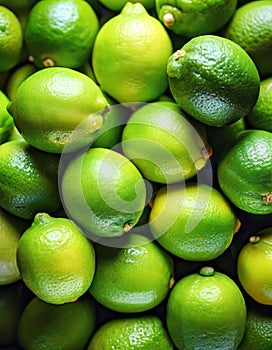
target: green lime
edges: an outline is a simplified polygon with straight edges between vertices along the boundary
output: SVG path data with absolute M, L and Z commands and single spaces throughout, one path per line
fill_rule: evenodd
M 13 117 L 16 126 L 24 138 L 33 146 L 43 151 L 57 153 L 79 149 L 93 140 L 96 134 L 95 132 L 103 125 L 104 119 L 108 111 L 108 103 L 100 89 L 93 80 L 84 74 L 69 68 L 57 67 L 41 69 L 31 75 L 21 83 L 14 98 L 8 108 L 8 110 Z
M 31 227 L 24 232 L 19 241 L 17 252 L 17 260 L 22 279 L 29 289 L 38 297 L 45 302 L 53 304 L 62 304 L 75 301 L 87 291 L 90 286 L 93 279 L 95 268 L 95 255 L 93 247 L 91 243 L 83 234 L 73 222 L 68 219 L 62 218 L 54 218 L 44 213 L 40 213 L 36 215 Z
M 261 130 L 244 130 L 237 134 L 235 141 L 222 157 L 219 161 L 218 168 L 218 172 L 217 176 L 221 189 L 227 197 L 234 205 L 243 210 L 253 214 L 267 214 L 272 213 L 272 197 L 271 193 L 272 183 L 271 175 L 272 167 L 272 133 Z
M 182 109 L 193 117 L 206 124 L 219 127 L 230 124 L 247 115 L 257 100 L 259 91 L 260 80 L 258 72 L 254 63 L 247 53 L 237 44 L 232 41 L 222 37 L 214 35 L 202 35 L 193 38 L 182 47 L 169 57 L 167 68 L 169 79 L 169 85 L 173 96 Z
M 92 337 L 87 350 L 113 350 L 111 349 L 120 350 L 173 350 L 173 346 L 165 329 L 160 319 L 155 316 L 141 316 L 139 317 L 135 317 L 115 319 L 109 321 L 101 326 Z
M 99 22 L 96 13 L 87 1 L 77 0 L 43 0 L 36 3 L 30 12 L 26 24 L 24 38 L 29 54 L 33 56 L 34 62 L 39 68 L 58 66 L 73 68 L 79 68 L 89 59 L 95 38 L 99 29 Z
M 10 101 L 3 91 L 0 90 L 0 144 L 1 144 L 7 141 L 13 129 L 14 125 L 13 119 L 7 110 L 7 107 Z
M 154 242 L 149 241 L 149 239 L 134 232 L 129 242 L 129 246 L 121 248 L 109 247 L 98 243 L 95 247 L 97 260 L 95 276 L 90 288 L 91 295 L 101 304 L 114 311 L 128 313 L 135 313 L 149 310 L 160 304 L 166 298 L 168 293 L 174 282 L 173 277 L 173 262 L 171 257 Z
M 121 11 L 128 1 L 126 0 L 113 0 L 115 1 L 109 0 L 99 0 L 99 2 L 105 6 L 107 8 L 114 11 Z M 155 0 L 132 0 L 129 2 L 134 3 L 140 3 L 147 9 L 152 9 L 155 5 Z
M 242 294 L 235 282 L 226 275 L 216 271 L 211 267 L 202 267 L 199 273 L 187 275 L 177 282 L 170 294 L 167 305 L 166 321 L 171 338 L 179 350 L 192 349 L 236 349 L 241 341 L 245 331 L 246 323 L 246 305 Z
M 93 301 L 89 298 L 85 296 L 74 302 L 62 305 L 54 305 L 46 303 L 36 297 L 32 299 L 24 309 L 19 322 L 17 333 L 18 342 L 23 349 L 30 350 L 38 350 L 49 349 L 53 350 L 62 349 L 69 349 L 84 350 L 95 326 L 95 307 Z

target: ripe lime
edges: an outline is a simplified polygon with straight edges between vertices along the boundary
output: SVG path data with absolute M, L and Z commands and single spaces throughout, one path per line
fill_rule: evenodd
M 268 305 L 272 305 L 272 277 L 271 273 L 272 265 L 272 228 L 268 228 L 255 235 L 250 237 L 250 241 L 243 246 L 238 256 L 237 267 L 238 277 L 245 291 L 256 301 L 261 304 Z
M 269 0 L 265 1 L 252 1 L 238 8 L 225 29 L 223 35 L 241 46 L 251 57 L 255 63 L 259 71 L 262 76 L 272 74 L 272 64 L 270 59 L 272 52 L 272 2 Z
M 57 304 L 61 304 L 75 301 L 87 291 L 93 279 L 95 268 L 95 256 L 93 247 L 91 243 L 82 233 L 73 222 L 68 219 L 62 218 L 54 218 L 44 213 L 40 213 L 36 215 L 31 227 L 24 232 L 19 241 L 17 252 L 17 260 L 22 279 L 29 289 L 40 299 L 48 303 Z
M 18 342 L 23 349 L 32 350 L 55 349 L 71 349 L 84 350 L 93 331 L 95 326 L 95 307 L 93 301 L 89 298 L 85 296 L 72 303 L 61 305 L 54 305 L 46 303 L 36 297 L 31 300 L 22 313 L 19 323 L 17 333 Z
M 95 75 L 103 91 L 107 93 L 119 102 L 140 102 L 149 101 L 158 98 L 166 89 L 168 85 L 167 79 L 166 66 L 169 55 L 172 53 L 172 43 L 165 29 L 159 20 L 149 15 L 141 3 L 133 4 L 129 2 L 124 7 L 120 13 L 107 21 L 101 28 L 96 38 L 93 49 L 92 62 Z
M 12 214 L 22 218 L 32 220 L 37 212 L 44 211 L 50 213 L 55 212 L 61 205 L 58 187 L 58 174 L 59 156 L 43 152 L 32 148 L 27 142 L 18 140 L 19 141 L 9 141 L 0 145 L 0 197 L 1 199 L 0 206 Z
M 183 110 L 193 117 L 206 124 L 218 127 L 233 123 L 247 114 L 256 102 L 258 97 L 260 81 L 259 75 L 255 64 L 245 51 L 237 44 L 225 38 L 214 35 L 204 35 L 195 37 L 183 45 L 183 47 L 170 56 L 168 62 L 167 71 L 169 78 L 169 85 L 174 98 Z
M 7 111 L 7 107 L 10 101 L 9 100 L 7 96 L 0 89 L 0 144 L 7 141 L 9 138 L 13 129 L 14 125 L 14 124 L 13 120 L 11 116 Z
M 27 19 L 24 38 L 29 53 L 33 56 L 35 65 L 40 68 L 56 66 L 62 66 L 72 68 L 79 68 L 89 59 L 95 38 L 99 29 L 99 24 L 97 16 L 90 4 L 86 1 L 76 0 L 45 0 L 37 2 L 31 10 Z
M 47 152 L 60 153 L 64 150 L 69 151 L 78 149 L 87 144 L 94 138 L 96 132 L 102 125 L 107 112 L 108 103 L 100 89 L 93 81 L 93 80 L 84 74 L 68 68 L 58 67 L 45 68 L 36 72 L 23 81 L 20 85 L 14 98 L 8 108 L 9 111 L 14 118 L 15 123 L 22 136 L 33 146 L 39 149 Z
M 207 162 L 208 152 L 202 139 L 198 132 L 203 132 L 200 125 L 195 123 L 193 125 L 179 108 L 176 103 L 168 102 L 154 102 L 143 106 L 137 109 L 130 117 L 124 128 L 122 136 L 122 148 L 125 155 L 138 167 L 145 178 L 155 182 L 164 183 L 172 183 L 181 181 L 191 178 L 196 175 L 197 171 L 203 168 Z
M 218 0 L 210 2 L 209 0 L 189 2 L 185 0 L 174 1 L 164 0 L 156 0 L 156 11 L 159 18 L 164 24 L 168 28 L 175 33 L 183 37 L 188 38 L 204 34 L 210 34 L 216 32 L 228 22 L 236 10 L 237 0 Z
M 139 317 L 135 317 L 115 319 L 109 321 L 101 326 L 92 337 L 87 350 L 109 350 L 113 349 L 118 350 L 173 350 L 173 346 L 161 321 L 157 316 L 141 316 Z
M 225 195 L 239 208 L 250 213 L 257 214 L 267 214 L 272 213 L 272 198 L 271 194 L 272 182 L 271 176 L 272 166 L 272 133 L 261 130 L 244 130 L 237 134 L 236 140 L 233 144 L 226 152 L 219 161 L 217 177 L 221 188 Z
M 190 183 L 185 186 L 175 185 L 161 188 L 156 195 L 151 210 L 149 220 L 150 229 L 153 235 L 162 246 L 173 254 L 185 260 L 198 261 L 205 261 L 213 259 L 222 254 L 228 247 L 231 243 L 234 234 L 239 226 L 237 218 L 233 210 L 227 201 L 219 191 L 207 185 Z
M 0 209 L 0 227 L 1 231 L 0 240 L 0 268 L 1 272 L 0 277 L 0 285 L 9 284 L 15 282 L 21 278 L 20 273 L 18 269 L 16 257 L 17 248 L 19 240 L 22 234 L 27 228 L 29 226 L 28 222 L 18 218 L 10 214 L 2 209 Z
M 262 80 L 260 84 L 260 90 L 258 99 L 256 103 L 251 110 L 247 116 L 247 120 L 251 126 L 256 129 L 266 130 L 267 131 L 272 132 L 272 108 L 271 104 L 272 96 L 272 77 Z
M 10 10 L 4 6 L 0 6 L 0 25 L 1 29 L 0 34 L 0 72 L 9 70 L 17 65 L 20 59 L 22 51 L 23 43 L 23 34 L 21 25 L 18 19 L 14 13 Z
M 120 236 L 131 229 L 138 221 L 143 211 L 145 205 L 146 193 L 145 183 L 139 171 L 132 162 L 122 155 L 112 150 L 104 148 L 91 148 L 84 154 L 80 154 L 70 161 L 64 170 L 61 181 L 61 188 L 63 204 L 64 208 L 72 219 L 88 233 L 98 236 L 107 237 Z
M 236 349 L 241 341 L 246 327 L 246 308 L 243 296 L 237 285 L 226 275 L 219 272 L 215 272 L 212 267 L 202 267 L 200 272 L 185 276 L 177 282 L 170 294 L 168 301 L 166 318 L 169 332 L 172 339 L 178 349 Z
M 110 247 L 98 244 L 95 247 L 97 260 L 95 276 L 90 288 L 91 295 L 100 303 L 110 309 L 115 311 L 129 313 L 141 312 L 149 310 L 161 303 L 166 297 L 173 283 L 173 262 L 170 256 L 166 253 L 154 242 L 149 241 L 146 237 L 133 233 L 129 242 L 129 247 L 120 248 Z
M 107 8 L 114 11 L 121 11 L 128 1 L 126 0 L 113 0 L 115 1 L 109 0 L 99 0 L 99 2 L 105 6 Z M 140 3 L 147 9 L 152 9 L 155 5 L 155 0 L 132 0 L 129 2 L 134 3 Z

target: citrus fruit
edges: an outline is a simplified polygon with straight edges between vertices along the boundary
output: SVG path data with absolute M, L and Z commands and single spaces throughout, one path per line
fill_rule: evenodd
M 14 126 L 13 118 L 11 116 L 7 111 L 7 107 L 10 101 L 3 91 L 0 90 L 0 144 L 8 140 Z
M 236 349 L 241 341 L 246 327 L 246 308 L 244 299 L 242 294 L 235 282 L 226 275 L 216 271 L 211 267 L 205 266 L 197 273 L 188 275 L 179 280 L 170 293 L 167 305 L 166 318 L 168 329 L 171 337 L 178 349 Z
M 0 227 L 1 231 L 0 240 L 0 268 L 1 272 L 0 277 L 0 285 L 9 284 L 21 279 L 17 264 L 16 255 L 18 243 L 20 238 L 22 234 L 27 228 L 29 226 L 28 222 L 14 216 L 2 209 L 0 209 Z
M 234 14 L 223 33 L 224 36 L 237 43 L 248 53 L 253 60 L 262 76 L 272 74 L 272 64 L 270 58 L 272 51 L 272 2 L 268 0 L 264 1 L 252 1 L 239 7 Z
M 272 277 L 271 273 L 272 263 L 272 228 L 268 228 L 260 232 L 260 233 L 250 237 L 249 241 L 242 248 L 239 254 L 237 264 L 237 271 L 240 282 L 247 293 L 256 301 L 261 304 L 268 305 L 272 305 Z
M 89 59 L 95 38 L 99 29 L 99 22 L 96 13 L 87 1 L 75 0 L 43 0 L 36 3 L 30 12 L 26 24 L 24 38 L 29 54 L 33 56 L 34 62 L 39 68 L 57 66 L 62 66 L 72 68 L 79 68 Z
M 1 199 L 0 206 L 12 214 L 24 219 L 32 220 L 38 211 L 44 211 L 52 213 L 60 207 L 61 203 L 58 188 L 58 172 L 59 156 L 42 152 L 33 148 L 27 142 L 19 141 L 9 141 L 0 145 L 0 195 Z
M 271 192 L 272 182 L 271 178 L 272 162 L 272 133 L 261 130 L 244 130 L 238 134 L 232 146 L 226 152 L 219 161 L 217 177 L 222 191 L 233 204 L 244 211 L 254 214 L 267 214 L 272 213 L 272 199 Z
M 104 148 L 91 148 L 84 153 L 74 157 L 68 164 L 61 175 L 61 187 L 62 199 L 64 208 L 70 217 L 80 226 L 90 234 L 98 236 L 107 237 L 120 236 L 131 229 L 138 221 L 144 209 L 146 196 L 146 189 L 142 176 L 133 163 L 124 156 L 112 150 Z
M 6 7 L 0 5 L 0 24 L 1 28 L 0 37 L 0 72 L 9 70 L 17 65 L 20 59 L 23 45 L 23 35 L 22 28 L 20 22 L 15 14 L 11 10 Z
M 99 0 L 99 2 L 105 6 L 107 8 L 114 11 L 121 11 L 128 1 L 126 0 L 114 0 L 116 1 L 108 0 Z M 140 3 L 147 9 L 152 9 L 155 5 L 155 0 L 132 0 L 129 2 L 134 3 Z
M 19 241 L 17 252 L 17 260 L 22 279 L 28 288 L 39 298 L 47 303 L 60 304 L 75 301 L 87 291 L 93 279 L 95 267 L 95 255 L 93 247 L 91 243 L 83 234 L 73 222 L 68 219 L 62 218 L 54 218 L 44 213 L 39 213 L 35 217 L 31 226 L 24 232 Z
M 109 350 L 113 349 L 118 350 L 172 350 L 173 346 L 165 329 L 160 319 L 155 316 L 142 316 L 138 317 L 123 318 L 110 320 L 101 326 L 92 337 L 87 350 Z
M 134 232 L 129 241 L 129 246 L 121 248 L 111 247 L 100 244 L 96 244 L 95 248 L 97 261 L 95 276 L 89 290 L 92 296 L 101 304 L 114 311 L 128 313 L 133 313 L 147 311 L 160 304 L 166 297 L 173 284 L 173 262 L 170 256 L 165 252 L 154 242 L 149 241 L 149 239 Z
M 46 303 L 36 297 L 30 301 L 23 311 L 18 325 L 17 336 L 19 344 L 24 349 L 31 350 L 52 349 L 72 349 L 83 350 L 87 344 L 95 326 L 95 307 L 93 301 L 89 298 L 85 296 L 75 302 L 62 305 L 54 305 Z
M 97 80 L 100 85 L 101 89 L 107 93 L 120 103 L 129 102 L 143 102 L 152 100 L 158 98 L 168 87 L 166 68 L 168 58 L 172 51 L 172 43 L 165 29 L 159 20 L 149 15 L 144 6 L 140 3 L 132 3 L 128 2 L 123 8 L 121 13 L 108 20 L 101 28 L 97 34 L 93 49 L 92 58 L 93 69 Z
M 183 110 L 193 117 L 206 124 L 219 127 L 230 124 L 247 115 L 257 100 L 259 91 L 260 79 L 256 66 L 249 56 L 239 45 L 228 39 L 214 35 L 201 35 L 191 39 L 169 57 L 167 68 L 167 72 L 169 77 L 169 84 L 173 97 Z
M 9 77 L 5 86 L 5 91 L 7 96 L 10 100 L 14 99 L 18 88 L 21 83 L 28 77 L 34 73 L 38 70 L 32 63 L 26 63 L 22 65 L 21 65 L 13 70 Z
M 149 220 L 150 231 L 153 235 L 162 246 L 173 254 L 185 260 L 198 261 L 205 261 L 213 259 L 219 256 L 228 248 L 232 241 L 234 234 L 239 226 L 239 222 L 232 208 L 223 195 L 214 188 L 204 184 L 189 183 L 186 185 L 180 185 L 164 186 L 159 190 L 155 196 L 151 210 Z
M 271 132 L 272 132 L 272 110 L 271 106 L 272 92 L 272 78 L 268 78 L 261 81 L 260 86 L 260 90 L 257 102 L 253 107 L 247 116 L 247 120 L 252 128 L 257 129 L 265 130 Z
M 78 149 L 84 146 L 93 140 L 96 131 L 103 125 L 104 119 L 108 111 L 108 103 L 98 86 L 86 75 L 69 68 L 57 67 L 53 67 L 40 70 L 31 75 L 20 84 L 15 97 L 8 106 L 8 110 L 14 118 L 15 125 L 29 144 L 43 151 L 54 153 L 61 153 L 65 146 L 65 151 L 70 151 Z
M 163 22 L 166 27 L 175 33 L 183 37 L 188 37 L 188 38 L 204 34 L 210 34 L 216 32 L 228 22 L 236 10 L 237 4 L 237 0 L 219 0 L 210 2 L 210 0 L 189 2 L 185 0 L 172 1 L 170 0 L 156 0 L 156 12 L 159 19 Z
M 164 183 L 172 183 L 181 181 L 191 178 L 196 175 L 197 171 L 204 167 L 208 158 L 208 152 L 202 139 L 198 132 L 202 132 L 200 124 L 191 124 L 185 115 L 179 108 L 176 103 L 168 102 L 155 102 L 145 105 L 137 109 L 130 117 L 124 128 L 122 135 L 122 148 L 124 153 L 138 168 L 145 178 L 155 182 Z
M 247 324 L 246 329 L 243 340 L 239 347 L 239 350 L 248 350 L 252 349 L 257 350 L 270 350 L 272 342 L 272 320 L 270 312 L 265 313 L 249 308 L 247 314 Z

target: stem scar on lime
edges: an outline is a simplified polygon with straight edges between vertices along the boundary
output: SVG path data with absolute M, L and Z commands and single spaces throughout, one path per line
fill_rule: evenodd
M 250 240 L 249 238 L 250 243 L 255 244 L 259 242 L 260 242 L 261 238 L 260 236 L 254 236 L 256 235 L 252 236 L 251 235 Z
M 272 192 L 268 192 L 263 198 L 263 201 L 268 204 L 269 203 L 272 201 Z
M 199 272 L 200 275 L 205 276 L 213 276 L 215 273 L 214 268 L 209 266 L 205 266 L 201 268 Z
M 175 22 L 175 19 L 172 13 L 166 13 L 163 17 L 163 22 L 166 27 L 172 26 Z

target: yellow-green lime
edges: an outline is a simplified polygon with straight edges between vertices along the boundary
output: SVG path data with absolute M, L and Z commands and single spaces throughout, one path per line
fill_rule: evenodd
M 171 257 L 160 247 L 155 242 L 149 241 L 149 239 L 134 232 L 129 241 L 129 246 L 120 248 L 105 246 L 101 244 L 96 244 L 95 248 L 97 260 L 95 276 L 90 288 L 90 293 L 99 303 L 112 310 L 125 313 L 135 313 L 149 310 L 160 304 L 167 296 L 170 289 L 174 283 L 173 276 L 173 262 Z
M 239 280 L 245 291 L 256 301 L 261 304 L 272 306 L 272 277 L 271 273 L 272 263 L 272 228 L 270 227 L 250 237 L 249 241 L 242 248 L 239 254 L 237 262 L 237 271 Z
M 138 221 L 142 213 L 146 203 L 146 190 L 142 175 L 133 163 L 123 155 L 110 149 L 102 148 L 91 148 L 82 154 L 75 155 L 64 170 L 62 175 L 61 186 L 62 199 L 64 208 L 70 217 L 89 234 L 93 234 L 97 236 L 108 237 L 121 236 L 132 228 Z
M 270 77 L 261 81 L 260 86 L 260 90 L 257 102 L 253 107 L 247 116 L 247 120 L 252 128 L 257 129 L 265 130 L 271 132 L 272 132 L 272 108 L 271 104 L 272 94 L 272 77 Z
M 20 279 L 21 278 L 20 273 L 18 269 L 16 255 L 18 243 L 21 236 L 24 231 L 28 228 L 29 224 L 28 222 L 12 215 L 2 209 L 0 209 L 0 268 L 0 285 L 10 284 Z
M 14 98 L 8 108 L 8 110 L 13 117 L 16 126 L 24 138 L 34 147 L 47 152 L 58 153 L 75 150 L 84 146 L 93 140 L 96 134 L 95 132 L 103 125 L 104 119 L 108 111 L 108 103 L 100 89 L 92 79 L 84 74 L 69 68 L 57 67 L 53 67 L 40 70 L 31 75 L 21 83 Z
M 262 76 L 269 76 L 272 72 L 272 64 L 270 58 L 272 51 L 272 0 L 263 0 L 261 1 L 250 1 L 237 9 L 222 34 L 227 38 L 240 45 L 250 56 L 253 60 Z
M 206 124 L 219 127 L 230 124 L 247 115 L 257 100 L 259 91 L 260 80 L 258 71 L 254 63 L 247 53 L 237 44 L 230 40 L 216 35 L 201 35 L 191 39 L 178 50 L 169 57 L 167 68 L 167 72 L 169 77 L 169 84 L 173 97 L 183 110 L 193 117 Z
M 113 319 L 103 324 L 96 332 L 93 336 L 88 346 L 87 350 L 113 350 L 111 349 L 120 350 L 173 350 L 173 346 L 165 329 L 161 320 L 156 316 L 141 316 L 136 317 Z
M 59 156 L 43 152 L 31 147 L 26 141 L 15 140 L 3 143 L 0 147 L 0 197 L 1 199 L 0 206 L 12 214 L 22 218 L 32 220 L 37 212 L 44 211 L 50 213 L 54 212 L 61 206 L 61 202 L 58 189 L 58 174 Z
M 166 68 L 168 58 L 172 52 L 172 44 L 169 36 L 165 29 L 159 20 L 149 14 L 141 3 L 134 3 L 128 2 L 119 14 L 108 20 L 100 29 L 94 44 L 92 58 L 92 64 L 96 78 L 102 90 L 107 93 L 120 103 L 129 102 L 141 102 L 154 100 L 160 96 L 168 87 Z
M 99 24 L 97 16 L 90 4 L 86 1 L 78 0 L 45 0 L 37 2 L 31 10 L 26 23 L 24 38 L 29 54 L 33 56 L 34 62 L 39 68 L 56 66 L 60 66 L 72 68 L 79 68 L 89 60 L 94 41 L 99 29 Z
M 232 145 L 224 154 L 219 161 L 217 176 L 219 183 L 221 189 L 227 197 L 234 205 L 243 210 L 253 214 L 267 214 L 272 213 L 272 198 L 271 194 L 272 184 L 271 174 L 272 168 L 272 133 L 261 130 L 246 130 L 239 132 Z
M 114 11 L 121 11 L 128 1 L 126 0 L 113 0 L 115 1 L 109 0 L 99 0 L 99 2 L 105 6 L 107 8 Z M 152 9 L 155 5 L 155 0 L 132 0 L 129 2 L 134 3 L 140 3 L 147 9 Z
M 185 260 L 198 261 L 206 261 L 211 260 L 219 256 L 228 248 L 232 241 L 234 234 L 239 227 L 239 222 L 233 209 L 223 195 L 216 189 L 204 184 L 188 183 L 184 185 L 163 186 L 156 194 L 152 206 L 149 219 L 149 223 L 150 229 L 153 235 L 162 246 L 173 254 Z
M 1 29 L 0 34 L 0 70 L 1 72 L 9 70 L 17 65 L 20 59 L 23 45 L 23 33 L 21 25 L 19 20 L 15 14 L 11 10 L 4 6 L 0 6 L 0 25 Z
M 211 267 L 205 266 L 197 273 L 187 275 L 177 282 L 170 294 L 167 305 L 166 318 L 168 329 L 172 340 L 179 350 L 200 349 L 225 349 L 232 350 L 236 349 L 241 341 L 245 331 L 246 323 L 246 305 L 242 294 L 235 282 L 226 275 L 216 271 Z
M 7 141 L 13 129 L 14 125 L 13 119 L 7 110 L 7 107 L 10 101 L 8 97 L 6 95 L 1 89 L 0 91 L 0 144 Z
M 71 349 L 84 350 L 93 331 L 95 326 L 95 306 L 93 300 L 85 296 L 74 302 L 62 305 L 54 305 L 46 303 L 36 297 L 30 301 L 23 311 L 18 325 L 17 336 L 18 342 L 23 349 L 30 350 L 35 350 L 50 349 L 54 350 L 61 349 Z
M 168 29 L 181 36 L 187 38 L 198 36 L 198 35 L 215 33 L 227 23 L 233 15 L 237 6 L 237 0 L 223 0 L 209 1 L 209 0 L 189 2 L 185 0 L 171 1 L 173 0 L 155 0 L 156 8 L 156 12 L 159 18 Z
M 204 167 L 209 156 L 208 151 L 200 134 L 203 133 L 203 126 L 195 122 L 191 123 L 187 117 L 180 109 L 176 103 L 170 102 L 154 102 L 145 105 L 137 109 L 130 117 L 124 128 L 122 135 L 122 148 L 125 155 L 138 167 L 145 178 L 155 182 L 164 183 L 172 183 L 182 181 L 191 178 L 196 175 L 197 171 Z
M 45 213 L 39 213 L 35 217 L 31 226 L 24 232 L 19 241 L 17 252 L 17 260 L 22 279 L 28 288 L 39 298 L 47 303 L 58 304 L 62 304 L 75 301 L 87 291 L 90 286 L 93 279 L 95 268 L 95 253 L 92 244 L 71 220 L 64 218 L 54 218 Z

